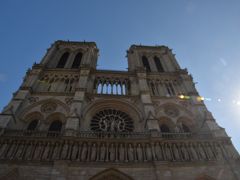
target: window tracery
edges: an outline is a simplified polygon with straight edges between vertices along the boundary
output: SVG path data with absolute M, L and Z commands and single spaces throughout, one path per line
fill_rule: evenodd
M 132 132 L 133 130 L 133 122 L 129 115 L 124 112 L 118 110 L 112 109 L 105 109 L 96 113 L 94 117 L 92 118 L 90 126 L 91 126 L 91 130 L 99 132 Z

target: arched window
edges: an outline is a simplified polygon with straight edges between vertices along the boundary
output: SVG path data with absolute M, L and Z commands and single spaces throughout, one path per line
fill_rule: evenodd
M 49 132 L 60 132 L 62 128 L 62 122 L 58 120 L 56 120 L 52 122 L 49 128 Z
M 81 64 L 82 54 L 81 52 L 77 54 L 74 59 L 72 66 L 72 68 L 79 68 L 80 64 Z
M 182 124 L 182 128 L 183 132 L 189 133 L 190 131 L 189 127 L 184 124 Z
M 150 72 L 151 71 L 150 66 L 148 60 L 146 56 L 143 56 L 142 59 L 143 66 L 145 67 L 147 72 Z
M 69 52 L 65 52 L 61 57 L 56 67 L 57 68 L 64 68 L 65 65 L 69 56 Z
M 163 123 L 160 127 L 161 132 L 164 133 L 170 133 L 170 130 L 168 126 L 164 124 Z
M 155 56 L 154 59 L 155 64 L 157 68 L 158 72 L 164 72 L 164 71 L 163 67 L 159 58 Z
M 28 131 L 34 131 L 36 129 L 38 122 L 38 120 L 36 119 L 34 120 L 32 120 L 29 124 L 27 128 Z

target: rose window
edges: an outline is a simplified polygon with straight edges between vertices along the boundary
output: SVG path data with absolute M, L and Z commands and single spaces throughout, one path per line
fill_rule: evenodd
M 101 132 L 132 132 L 133 130 L 133 122 L 129 115 L 121 111 L 113 109 L 106 109 L 101 111 L 100 111 L 93 116 L 95 117 L 92 118 L 90 126 L 91 126 L 91 130 Z

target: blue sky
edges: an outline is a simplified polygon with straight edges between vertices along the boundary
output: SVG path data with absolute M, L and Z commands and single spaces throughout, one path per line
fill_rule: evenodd
M 172 48 L 182 68 L 187 68 L 197 83 L 197 88 L 201 95 L 211 99 L 205 103 L 220 125 L 225 128 L 238 150 L 240 151 L 240 79 L 240 6 L 240 1 L 212 0 L 213 1 L 177 0 L 164 1 L 156 0 L 124 0 L 120 1 L 104 0 L 67 0 L 43 0 L 39 1 L 25 0 L 9 0 L 0 2 L 0 50 L 1 54 L 0 79 L 0 109 L 5 106 L 11 98 L 13 92 L 17 90 L 27 69 L 32 66 L 33 62 L 39 62 L 44 55 L 48 47 L 56 40 L 95 41 L 100 51 L 100 55 L 97 68 L 126 70 L 127 62 L 125 57 L 127 49 L 133 44 L 156 45 L 166 45 Z

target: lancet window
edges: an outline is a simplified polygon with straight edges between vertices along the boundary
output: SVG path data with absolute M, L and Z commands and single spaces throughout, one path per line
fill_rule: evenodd
M 159 72 L 164 72 L 164 69 L 159 58 L 155 56 L 154 59 L 155 64 L 158 71 Z
M 81 52 L 77 54 L 74 59 L 72 66 L 72 68 L 79 68 L 80 64 L 81 64 L 82 56 L 83 56 Z
M 103 94 L 120 95 L 128 95 L 129 93 L 129 81 L 128 79 L 110 78 L 100 77 L 96 79 L 95 84 L 96 93 L 99 94 Z
M 69 52 L 65 52 L 61 57 L 56 67 L 57 68 L 64 68 L 65 65 L 69 56 Z
M 151 70 L 148 60 L 146 56 L 142 56 L 142 61 L 143 65 L 147 72 L 150 72 Z

